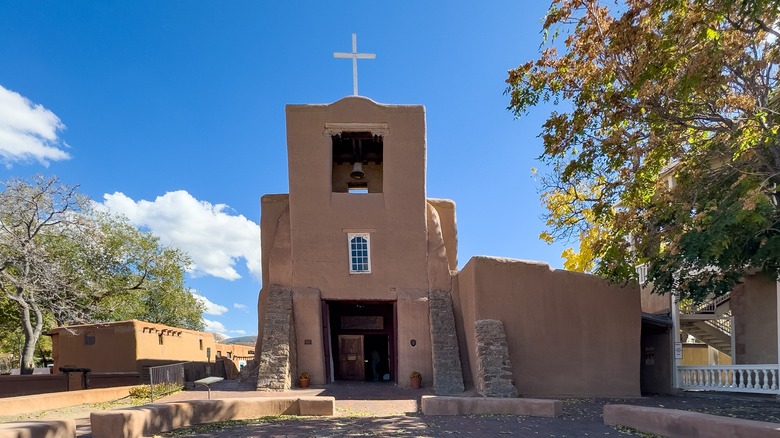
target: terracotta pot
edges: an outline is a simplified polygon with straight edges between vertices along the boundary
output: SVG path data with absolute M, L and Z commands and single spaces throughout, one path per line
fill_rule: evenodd
M 417 377 L 412 377 L 411 379 L 410 377 L 411 388 L 416 389 L 422 388 L 421 387 L 421 378 Z
M 308 388 L 310 383 L 310 378 L 299 378 L 299 387 L 302 388 Z

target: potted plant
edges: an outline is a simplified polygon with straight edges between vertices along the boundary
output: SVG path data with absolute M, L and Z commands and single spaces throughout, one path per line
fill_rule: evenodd
M 410 383 L 412 388 L 415 389 L 419 389 L 421 386 L 421 378 L 422 378 L 421 374 L 417 371 L 412 371 L 410 374 Z
M 300 374 L 299 379 L 299 387 L 302 388 L 308 388 L 310 384 L 310 375 L 308 372 L 304 372 Z

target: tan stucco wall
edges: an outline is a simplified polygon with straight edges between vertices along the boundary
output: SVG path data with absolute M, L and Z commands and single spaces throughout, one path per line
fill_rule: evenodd
M 416 370 L 423 375 L 423 386 L 430 386 L 432 382 L 432 351 L 428 310 L 428 297 L 427 290 L 406 290 L 398 293 L 397 310 L 397 338 L 398 374 L 397 379 L 399 386 L 409 386 L 409 373 Z M 410 345 L 413 338 L 416 342 L 415 346 Z
M 591 275 L 551 269 L 548 264 L 490 257 L 473 257 L 458 275 L 459 303 L 466 339 L 460 342 L 468 350 L 473 382 L 475 366 L 473 321 L 483 319 L 498 319 L 503 322 L 507 337 L 515 384 L 522 395 L 552 396 L 569 395 L 639 396 L 639 377 L 641 314 L 638 287 L 635 283 L 623 288 Z
M 742 284 L 736 287 L 731 295 L 730 304 L 734 320 L 735 351 L 733 357 L 735 364 L 766 364 L 777 363 L 777 296 L 776 282 L 760 274 L 755 274 L 747 277 Z
M 297 363 L 297 373 L 308 372 L 311 376 L 311 384 L 325 384 L 327 380 L 324 356 L 322 325 L 322 304 L 319 290 L 312 288 L 298 288 L 293 290 L 293 308 L 296 325 Z
M 427 252 L 427 266 L 428 290 L 451 290 L 452 286 L 451 275 L 449 264 L 449 255 L 444 238 L 443 229 L 440 216 L 437 211 L 430 202 L 427 206 L 427 241 L 428 245 Z
M 146 323 L 139 321 L 135 321 L 138 348 L 137 352 L 139 361 L 145 361 L 151 365 L 155 361 L 207 361 L 207 349 L 211 348 L 211 362 L 215 359 L 217 349 L 213 334 L 182 329 L 173 329 L 163 325 Z M 162 334 L 163 344 L 159 343 L 159 334 Z M 201 350 L 200 343 L 201 339 L 203 345 Z
M 458 248 L 456 218 L 455 209 L 456 207 L 454 201 L 446 199 L 427 198 L 427 202 L 435 209 L 438 214 L 442 236 L 446 250 L 447 257 L 449 265 L 449 270 L 456 271 L 458 265 L 457 246 Z
M 672 294 L 658 294 L 652 293 L 653 285 L 649 284 L 644 287 L 640 287 L 641 293 L 641 308 L 643 312 L 654 314 L 665 314 L 671 312 L 671 304 Z
M 73 326 L 54 329 L 50 333 L 58 339 L 54 368 L 56 373 L 60 366 L 90 367 L 93 372 L 140 372 L 143 365 L 152 365 L 177 361 L 207 361 L 207 348 L 211 348 L 211 358 L 213 362 L 217 350 L 213 334 L 177 328 L 140 321 L 134 320 L 111 323 Z M 95 337 L 95 344 L 86 346 L 85 337 L 86 333 L 93 333 Z M 163 341 L 160 345 L 160 334 Z
M 476 366 L 475 315 L 475 286 L 476 282 L 475 277 L 476 273 L 473 267 L 459 271 L 453 278 L 452 301 L 457 330 L 464 384 L 465 388 L 474 388 L 474 381 L 473 377 L 475 370 L 472 365 Z
M 215 343 L 215 347 L 216 351 L 220 353 L 224 357 L 229 356 L 231 359 L 235 357 L 239 357 L 243 358 L 254 355 L 249 353 L 255 350 L 254 346 L 249 346 L 238 344 L 233 344 Z
M 59 367 L 81 367 L 91 368 L 93 372 L 133 372 L 138 371 L 136 365 L 136 353 L 137 347 L 134 327 L 131 321 L 126 322 L 75 326 L 50 330 L 53 340 L 54 373 L 59 373 Z M 86 346 L 85 338 L 87 334 L 95 335 L 95 344 Z
M 289 197 L 292 270 L 292 287 L 317 287 L 325 300 L 350 299 L 395 300 L 397 291 L 427 288 L 426 255 L 425 140 L 425 116 L 423 106 L 381 105 L 363 97 L 348 97 L 329 105 L 288 105 L 286 111 L 290 192 Z M 383 192 L 363 194 L 332 193 L 332 148 L 330 135 L 325 135 L 325 124 L 343 124 L 348 123 L 381 123 L 388 127 L 383 144 Z M 347 237 L 348 232 L 369 232 L 371 237 L 371 275 L 349 275 Z

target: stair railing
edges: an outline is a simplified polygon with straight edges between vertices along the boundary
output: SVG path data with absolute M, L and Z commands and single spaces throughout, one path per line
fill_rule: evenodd
M 725 318 L 723 319 L 719 319 L 707 320 L 703 321 L 710 326 L 730 336 L 732 335 L 732 329 L 731 318 Z
M 714 314 L 720 305 L 730 300 L 730 292 L 715 298 L 710 297 L 698 305 L 694 305 L 690 302 L 684 303 L 680 303 L 680 311 L 687 314 Z

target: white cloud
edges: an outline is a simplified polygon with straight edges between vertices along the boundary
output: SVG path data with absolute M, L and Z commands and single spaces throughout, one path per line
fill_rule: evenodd
M 224 334 L 228 332 L 228 331 L 224 325 L 221 322 L 209 320 L 205 318 L 202 318 L 205 327 L 204 330 L 206 332 L 213 333 L 217 333 L 228 336 Z
M 246 312 L 248 312 L 248 306 L 238 303 L 234 303 L 233 306 L 234 309 L 242 310 Z
M 49 161 L 68 160 L 71 156 L 60 148 L 67 147 L 58 137 L 57 132 L 66 128 L 59 118 L 51 111 L 38 104 L 32 102 L 21 94 L 7 89 L 0 85 L 0 160 L 10 167 L 12 163 L 35 161 L 47 166 Z
M 104 194 L 104 201 L 101 205 L 113 212 L 125 215 L 133 225 L 147 228 L 160 237 L 163 243 L 172 245 L 186 251 L 195 263 L 190 272 L 194 275 L 209 275 L 233 281 L 241 277 L 234 268 L 236 262 L 242 258 L 252 276 L 259 279 L 261 275 L 260 226 L 241 215 L 231 215 L 226 212 L 228 206 L 197 200 L 186 191 L 181 191 L 168 192 L 152 201 L 143 200 L 135 201 L 122 193 Z
M 246 330 L 239 329 L 235 330 L 228 330 L 222 322 L 210 320 L 205 318 L 201 318 L 204 324 L 204 331 L 211 333 L 217 333 L 228 338 L 232 336 L 229 334 L 238 335 L 244 335 L 247 333 Z
M 211 302 L 208 298 L 195 292 L 191 292 L 193 296 L 204 305 L 204 313 L 217 316 L 221 315 L 227 312 L 228 308 L 224 306 Z

